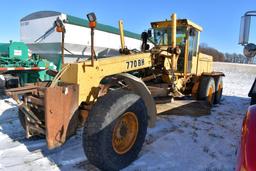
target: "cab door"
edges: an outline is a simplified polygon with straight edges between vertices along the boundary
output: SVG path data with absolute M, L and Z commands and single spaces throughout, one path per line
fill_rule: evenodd
M 199 38 L 200 32 L 193 28 L 191 28 L 187 31 L 189 32 L 188 35 L 189 35 L 188 40 L 188 55 L 187 72 L 190 73 L 196 73 L 196 67 L 198 58 L 199 44 Z

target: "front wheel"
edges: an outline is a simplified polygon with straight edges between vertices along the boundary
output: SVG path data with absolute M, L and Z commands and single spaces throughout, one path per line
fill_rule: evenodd
M 113 91 L 102 97 L 98 99 L 98 100 L 91 110 L 87 123 L 85 124 L 83 136 L 83 145 L 85 153 L 89 161 L 97 167 L 103 170 L 119 170 L 127 166 L 136 159 L 141 149 L 144 142 L 147 130 L 147 110 L 145 105 L 142 99 L 137 95 L 133 93 L 127 91 L 121 90 Z

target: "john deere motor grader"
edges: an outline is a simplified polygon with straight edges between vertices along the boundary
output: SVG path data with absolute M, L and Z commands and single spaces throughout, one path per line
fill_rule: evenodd
M 96 17 L 93 12 L 87 15 L 91 29 L 91 48 L 92 54 L 90 59 L 75 63 L 70 63 L 63 65 L 62 69 L 51 82 L 39 82 L 35 84 L 29 84 L 25 87 L 8 90 L 7 94 L 11 95 L 19 104 L 19 115 L 21 123 L 25 130 L 27 138 L 38 135 L 45 135 L 48 147 L 52 149 L 60 146 L 75 132 L 78 127 L 84 126 L 83 137 L 83 147 L 88 160 L 97 167 L 104 170 L 118 170 L 127 166 L 135 160 L 142 147 L 148 127 L 154 127 L 156 119 L 156 104 L 154 99 L 161 97 L 182 97 L 187 96 L 206 101 L 211 105 L 220 102 L 223 85 L 222 80 L 223 72 L 212 72 L 212 57 L 199 53 L 199 39 L 202 28 L 189 20 L 185 19 L 176 20 L 176 14 L 173 14 L 171 20 L 156 22 L 151 23 L 152 31 L 142 32 L 142 47 L 141 52 L 125 49 L 123 24 L 119 21 L 121 44 L 120 55 L 106 58 L 96 58 L 93 48 L 93 37 L 96 24 Z M 155 45 L 149 50 L 148 40 Z M 63 26 L 59 24 L 56 30 L 61 31 Z

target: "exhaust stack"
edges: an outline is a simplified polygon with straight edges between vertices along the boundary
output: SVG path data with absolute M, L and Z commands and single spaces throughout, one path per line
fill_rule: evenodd
M 177 18 L 176 17 L 176 13 L 173 13 L 171 17 L 172 25 L 171 23 L 172 27 L 172 44 L 171 42 L 172 48 L 176 48 L 176 22 Z
M 119 20 L 119 25 L 120 37 L 121 45 L 121 49 L 124 50 L 125 46 L 124 35 L 123 22 L 122 20 Z

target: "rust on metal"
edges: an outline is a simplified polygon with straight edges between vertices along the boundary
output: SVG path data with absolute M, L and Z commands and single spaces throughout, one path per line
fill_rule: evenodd
M 39 98 L 31 95 L 29 96 L 27 96 L 27 101 L 30 102 L 35 105 L 40 106 L 44 106 L 44 102 L 43 98 Z
M 46 130 L 46 134 L 47 144 L 49 149 L 52 149 L 61 145 L 65 142 L 67 133 L 67 128 L 69 127 L 69 123 L 72 117 L 72 116 L 78 108 L 79 104 L 78 103 L 78 85 L 66 85 L 62 86 L 48 87 L 45 91 L 44 101 L 45 107 L 45 116 Z M 74 124 L 78 124 L 76 123 L 71 123 Z
M 60 84 L 56 83 L 55 85 L 43 82 L 37 82 L 39 83 L 26 85 L 25 87 L 14 88 L 12 89 L 6 90 L 6 94 L 10 96 L 16 100 L 19 106 L 19 111 L 23 113 L 24 117 L 24 127 L 26 131 L 26 137 L 28 138 L 35 135 L 46 135 L 46 139 L 49 149 L 52 149 L 61 145 L 64 143 L 70 131 L 66 130 L 69 128 L 73 128 L 74 132 L 79 124 L 78 116 L 76 114 L 77 119 L 72 118 L 73 114 L 75 113 L 79 106 L 78 101 L 79 86 L 75 84 Z M 84 112 L 83 112 L 84 119 L 88 118 Z M 22 98 L 18 98 L 21 94 Z
M 11 97 L 14 96 L 21 94 L 30 93 L 37 91 L 38 86 L 34 85 L 27 85 L 29 86 L 14 88 L 10 89 L 6 89 L 5 91 L 6 95 L 11 96 Z

